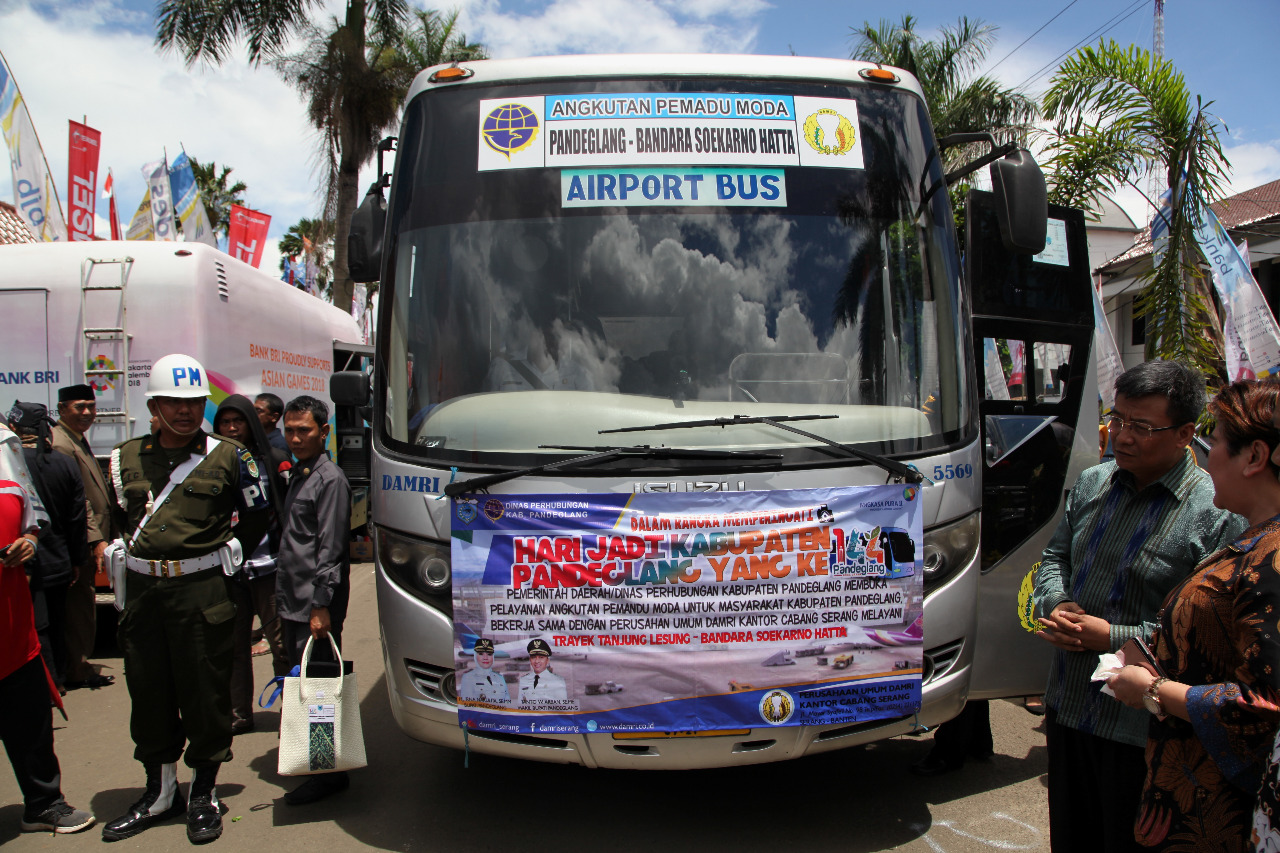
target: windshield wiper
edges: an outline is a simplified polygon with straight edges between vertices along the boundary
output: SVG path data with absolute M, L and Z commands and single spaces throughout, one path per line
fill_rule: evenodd
M 803 436 L 839 450 L 847 455 L 876 465 L 907 482 L 920 483 L 926 479 L 918 470 L 890 458 L 858 449 L 786 424 L 785 421 L 794 421 L 838 418 L 836 415 L 754 416 L 735 415 L 730 418 L 717 418 L 709 420 L 666 423 L 647 426 L 619 428 L 599 431 L 600 434 L 611 433 L 678 429 L 763 423 Z
M 748 460 L 781 459 L 781 454 L 756 453 L 745 451 L 678 449 L 645 445 L 626 447 L 589 447 L 540 445 L 540 449 L 588 450 L 593 452 L 558 461 L 476 477 L 446 485 L 444 494 L 451 497 L 526 476 L 567 467 L 578 467 L 597 464 L 624 457 L 636 457 L 648 459 L 729 459 Z

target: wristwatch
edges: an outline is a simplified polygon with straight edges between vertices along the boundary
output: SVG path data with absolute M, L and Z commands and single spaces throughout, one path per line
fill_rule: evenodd
M 1163 719 L 1166 715 L 1158 695 L 1159 687 L 1169 679 L 1165 677 L 1156 677 L 1144 693 L 1142 701 L 1145 709 L 1152 714 L 1159 718 Z

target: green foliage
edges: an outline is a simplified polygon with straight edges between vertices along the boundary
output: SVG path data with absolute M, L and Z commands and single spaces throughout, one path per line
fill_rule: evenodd
M 319 295 L 323 298 L 330 298 L 333 279 L 331 247 L 335 229 L 333 222 L 320 219 L 303 218 L 289 228 L 279 241 L 279 250 L 281 255 L 280 268 L 283 273 L 288 257 L 298 257 L 306 254 L 309 242 L 311 258 L 318 270 L 317 281 Z
M 858 40 L 850 58 L 892 65 L 912 73 L 920 82 L 938 139 L 953 133 L 990 132 L 998 142 L 1015 141 L 1025 144 L 1038 113 L 1035 102 L 1019 91 L 1002 87 L 994 78 L 973 75 L 995 42 L 996 26 L 961 16 L 955 26 L 942 26 L 936 39 L 926 39 L 916 32 L 917 19 L 906 13 L 898 24 L 884 19 L 875 28 L 868 22 L 851 32 Z M 971 159 L 985 147 L 974 150 L 967 146 L 958 146 L 947 150 L 945 164 L 948 170 Z
M 229 210 L 232 204 L 244 206 L 244 193 L 248 187 L 241 181 L 229 182 L 229 176 L 234 168 L 225 166 L 220 167 L 213 160 L 203 164 L 189 157 L 197 187 L 209 218 L 212 229 L 216 234 L 226 235 L 229 218 Z
M 1197 97 L 1194 104 L 1183 77 L 1170 62 L 1134 45 L 1125 49 L 1113 41 L 1081 49 L 1061 65 L 1042 101 L 1045 114 L 1054 124 L 1048 135 L 1053 202 L 1088 209 L 1095 205 L 1100 194 L 1113 192 L 1125 183 L 1135 187 L 1148 169 L 1158 169 L 1175 191 L 1168 245 L 1160 264 L 1144 274 L 1146 283 L 1134 306 L 1147 320 L 1146 357 L 1183 360 L 1196 366 L 1217 385 L 1223 378 L 1219 328 L 1193 227 L 1207 205 L 1223 194 L 1228 164 L 1220 144 L 1217 124 Z

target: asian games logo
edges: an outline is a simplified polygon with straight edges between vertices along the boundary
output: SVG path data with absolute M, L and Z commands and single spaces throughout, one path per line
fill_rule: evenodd
M 482 136 L 486 144 L 492 149 L 510 160 L 512 155 L 525 149 L 536 139 L 539 128 L 539 122 L 535 113 L 526 105 L 515 103 L 508 103 L 499 106 L 490 111 L 483 121 Z
M 855 147 L 856 135 L 852 124 L 848 118 L 831 108 L 822 108 L 810 115 L 805 121 L 803 128 L 803 134 L 806 142 L 815 150 L 823 154 L 838 155 L 845 155 Z M 831 123 L 834 116 L 835 126 L 828 139 L 828 128 L 823 126 Z
M 832 575 L 846 576 L 884 577 L 888 574 L 887 562 L 882 535 L 882 528 L 878 526 L 868 531 L 860 531 L 853 529 L 847 532 L 838 528 L 834 529 L 835 546 L 830 556 Z
M 759 712 L 762 719 L 773 725 L 782 725 L 790 719 L 795 709 L 795 702 L 793 698 L 786 690 L 774 689 L 766 692 L 761 698 L 759 705 Z
M 104 355 L 100 354 L 88 360 L 85 368 L 89 371 L 116 371 L 116 367 L 113 361 Z M 89 384 L 94 390 L 97 395 L 114 389 L 114 384 L 106 378 L 106 374 L 98 374 L 89 377 Z

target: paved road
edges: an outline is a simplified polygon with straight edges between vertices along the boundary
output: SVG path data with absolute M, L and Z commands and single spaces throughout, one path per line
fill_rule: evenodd
M 610 771 L 529 763 L 473 754 L 467 770 L 461 753 L 425 745 L 403 736 L 391 718 L 380 659 L 372 565 L 363 563 L 353 569 L 352 609 L 346 628 L 348 649 L 361 679 L 362 711 L 370 767 L 355 773 L 348 793 L 307 807 L 286 807 L 281 796 L 297 782 L 276 775 L 276 712 L 259 711 L 256 732 L 236 739 L 234 760 L 221 771 L 219 792 L 229 810 L 220 847 L 232 849 L 354 850 L 535 851 L 650 851 L 664 847 L 710 851 L 949 851 L 1048 850 L 1043 720 L 1008 702 L 992 703 L 997 756 L 944 777 L 922 780 L 908 774 L 907 765 L 927 752 L 928 738 L 897 738 L 868 747 L 789 762 L 723 770 L 664 773 Z M 142 769 L 133 759 L 127 728 L 129 703 L 115 651 L 105 650 L 104 672 L 117 674 L 117 685 L 98 691 L 74 691 L 66 697 L 71 722 L 58 721 L 56 736 L 65 792 L 72 803 L 108 820 L 121 813 L 141 793 Z M 21 797 L 6 762 L 0 770 L 0 844 L 13 853 L 102 849 L 99 828 L 71 837 L 20 833 Z M 172 851 L 187 847 L 184 825 L 178 820 L 114 845 L 113 850 Z M 260 685 L 270 677 L 267 657 L 254 659 Z M 179 766 L 184 788 L 190 771 Z

